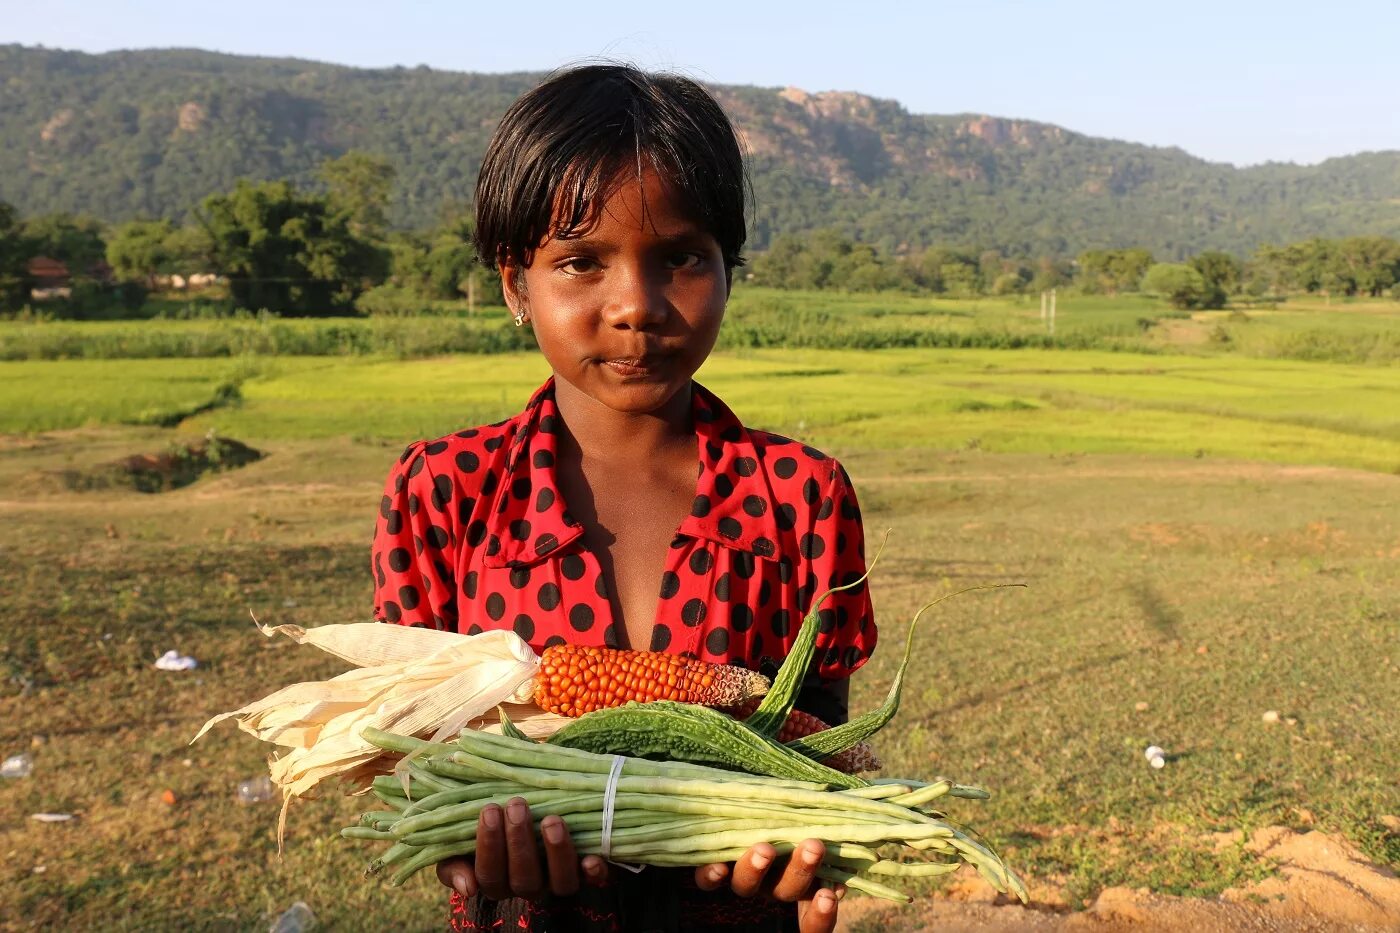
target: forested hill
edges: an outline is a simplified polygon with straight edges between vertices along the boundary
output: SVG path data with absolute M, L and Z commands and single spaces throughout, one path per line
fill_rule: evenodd
M 1260 243 L 1371 233 L 1400 237 L 1400 152 L 1360 154 L 1308 167 L 1278 164 L 1241 169 L 1197 159 L 1182 151 L 1084 136 L 1052 125 L 991 117 L 915 115 L 893 102 L 854 94 L 719 86 L 716 91 L 748 139 L 757 201 L 753 245 L 761 249 L 775 234 L 831 226 L 888 248 L 940 244 L 999 248 L 1018 255 L 1070 255 L 1095 247 L 1145 246 L 1162 259 L 1214 248 L 1243 252 Z M 404 226 L 430 226 L 447 208 L 468 202 L 484 144 L 508 102 L 540 79 L 538 74 L 468 74 L 409 68 L 366 70 L 298 60 L 240 57 L 195 50 L 131 51 L 98 55 L 9 45 L 0 49 L 0 197 L 26 214 L 67 211 L 118 221 L 137 217 L 184 217 L 205 195 L 229 189 L 238 178 L 286 178 L 311 186 L 317 163 L 353 148 L 389 157 L 399 172 L 391 219 Z

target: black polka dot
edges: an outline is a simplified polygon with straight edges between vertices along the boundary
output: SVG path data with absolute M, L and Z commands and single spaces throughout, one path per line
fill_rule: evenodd
M 717 580 L 714 591 L 716 598 L 723 602 L 729 602 L 731 597 L 731 592 L 732 578 L 730 573 L 724 573 Z
M 382 553 L 375 552 L 373 562 L 377 585 L 381 587 L 385 586 L 387 579 L 382 567 Z
M 821 536 L 814 533 L 803 534 L 800 540 L 800 551 L 803 556 L 809 559 L 814 559 L 819 557 L 825 552 L 825 543 Z
M 866 581 L 862 579 L 863 573 L 854 569 L 843 574 L 839 584 L 844 585 L 852 585 L 852 588 L 847 592 L 852 595 L 859 595 L 865 591 Z
M 758 601 L 759 607 L 765 607 L 771 601 L 772 595 L 772 585 L 770 580 L 764 579 L 760 586 Z
M 804 483 L 802 488 L 802 492 L 804 499 L 808 505 L 816 505 L 820 499 L 820 487 L 814 478 L 809 477 Z
M 561 601 L 561 595 L 559 587 L 553 583 L 546 583 L 540 589 L 537 598 L 540 608 L 546 611 L 551 611 L 557 608 Z
M 484 630 L 479 624 L 474 623 L 469 628 L 465 634 L 472 636 L 482 634 Z
M 520 541 L 526 540 L 529 536 L 531 530 L 531 526 L 528 520 L 518 519 L 511 522 L 509 526 L 510 535 L 514 539 Z
M 827 458 L 825 454 L 818 450 L 809 446 L 803 445 L 802 448 L 803 453 L 812 459 L 820 461 L 826 460 Z
M 814 580 L 809 579 L 797 589 L 796 596 L 798 607 L 804 613 L 810 609 L 812 600 L 815 594 L 816 584 Z
M 453 572 L 446 562 L 440 559 L 434 559 L 433 564 L 439 578 L 449 583 L 453 581 Z
M 424 449 L 426 454 L 433 455 L 437 455 L 442 453 L 448 449 L 449 445 L 446 441 L 436 441 L 427 445 Z
M 713 423 L 716 419 L 716 414 L 711 408 L 702 406 L 697 409 L 694 416 L 696 421 L 707 424 Z
M 698 598 L 693 598 L 685 603 L 681 611 L 681 618 L 685 625 L 692 627 L 699 625 L 704 619 L 706 615 L 706 605 L 704 601 Z
M 586 566 L 582 556 L 575 554 L 571 554 L 564 557 L 561 562 L 561 573 L 566 579 L 573 580 L 577 580 L 581 579 L 585 572 Z
M 417 495 L 411 493 L 408 497 L 407 503 L 408 509 L 410 515 L 416 515 L 419 513 L 421 506 L 421 500 Z
M 420 602 L 420 595 L 416 587 L 410 585 L 406 585 L 399 588 L 399 600 L 403 609 L 410 610 L 416 609 Z
M 664 625 L 657 624 L 653 628 L 652 636 L 650 644 L 649 650 L 654 651 L 663 651 L 669 646 L 672 636 L 669 628 Z
M 496 534 L 491 534 L 488 539 L 486 549 L 487 556 L 493 557 L 499 553 L 501 549 L 501 543 L 500 539 Z
M 724 450 L 722 446 L 711 442 L 707 442 L 706 447 L 707 454 L 712 461 L 717 461 L 722 457 Z
M 859 662 L 861 658 L 861 651 L 855 646 L 849 646 L 843 651 L 842 662 L 846 668 L 854 668 Z
M 749 515 L 755 517 L 763 516 L 767 512 L 768 504 L 764 498 L 756 495 L 750 495 L 745 497 L 743 504 L 744 511 Z
M 481 518 L 471 522 L 467 529 L 466 536 L 467 542 L 470 546 L 475 547 L 479 546 L 486 538 L 487 530 L 485 522 Z
M 415 445 L 411 444 L 403 451 L 399 458 L 399 464 L 405 463 L 414 452 Z
M 552 453 L 546 449 L 542 449 L 535 452 L 532 457 L 532 462 L 534 467 L 542 469 L 552 467 L 555 461 Z
M 543 647 L 547 649 L 551 647 L 567 644 L 566 640 L 561 635 L 551 635 L 545 642 Z
M 417 554 L 422 554 L 424 549 L 424 543 L 422 538 L 416 535 L 413 535 L 413 543 Z
M 733 606 L 730 613 L 730 627 L 736 632 L 746 632 L 752 625 L 754 621 L 754 612 L 748 605 L 740 603 Z
M 389 554 L 388 560 L 390 568 L 396 572 L 401 573 L 407 571 L 412 562 L 412 557 L 406 548 L 393 548 Z
M 714 483 L 716 492 L 721 497 L 727 497 L 733 493 L 734 489 L 734 483 L 728 476 L 724 474 L 717 475 Z
M 775 475 L 783 479 L 789 479 L 793 477 L 797 469 L 797 461 L 791 457 L 781 457 L 774 464 L 773 470 Z
M 401 475 L 395 476 L 394 489 L 395 494 L 400 494 L 404 490 L 406 483 L 406 478 Z
M 680 580 L 677 574 L 671 571 L 665 571 L 662 576 L 660 595 L 661 599 L 670 599 L 675 597 L 680 591 Z
M 555 495 L 553 491 L 547 487 L 540 489 L 537 495 L 535 505 L 537 512 L 543 512 L 549 509 L 553 504 L 555 500 Z
M 391 623 L 398 623 L 402 618 L 402 612 L 399 605 L 393 601 L 385 601 L 382 610 L 384 619 Z
M 493 494 L 499 486 L 499 476 L 494 470 L 487 470 L 483 478 L 481 485 L 481 495 L 486 496 Z
M 779 609 L 772 614 L 771 621 L 771 628 L 774 635 L 779 638 L 783 638 L 787 636 L 791 628 L 791 614 L 790 610 L 784 609 Z
M 544 556 L 554 551 L 559 545 L 558 537 L 551 533 L 545 533 L 536 537 L 534 545 L 537 555 Z
M 407 474 L 409 478 L 415 477 L 422 470 L 425 463 L 424 459 L 421 455 L 415 457 L 408 467 Z
M 850 521 L 857 521 L 860 517 L 860 511 L 856 501 L 849 498 L 844 498 L 840 505 L 840 510 L 842 517 Z
M 748 579 L 752 577 L 756 566 L 754 558 L 751 554 L 744 552 L 738 552 L 733 555 L 732 562 L 733 571 L 739 578 Z
M 427 543 L 435 549 L 443 549 L 449 544 L 449 534 L 444 528 L 434 525 L 429 528 L 426 534 Z
M 533 639 L 535 632 L 535 624 L 530 616 L 522 613 L 517 615 L 512 626 L 514 632 L 522 639 L 528 642 Z
M 506 606 L 504 597 L 499 593 L 492 593 L 487 598 L 485 605 L 487 615 L 494 621 L 499 621 L 504 615 Z
M 824 520 L 830 517 L 834 510 L 834 504 L 831 497 L 825 497 L 822 501 L 816 516 L 818 520 Z
M 545 415 L 540 419 L 538 427 L 541 433 L 552 434 L 557 432 L 557 418 L 553 415 Z
M 848 540 L 846 534 L 842 531 L 838 531 L 836 541 L 836 553 L 841 556 L 845 551 L 848 545 Z
M 602 599 L 608 599 L 608 590 L 606 581 L 601 572 L 595 579 L 594 585 L 595 593 Z
M 749 457 L 740 457 L 735 460 L 734 465 L 735 472 L 740 476 L 747 477 L 754 475 L 757 469 L 757 461 Z
M 531 480 L 527 477 L 520 477 L 512 481 L 511 488 L 511 494 L 515 499 L 523 501 L 529 498 L 530 493 L 532 486 Z
M 395 509 L 390 511 L 386 519 L 386 531 L 392 535 L 397 535 L 403 531 L 403 519 L 402 514 L 399 510 Z
M 449 476 L 439 476 L 434 479 L 434 490 L 432 496 L 432 503 L 438 511 L 445 511 L 448 503 L 452 500 L 453 485 Z
M 711 507 L 711 503 L 709 497 L 704 495 L 697 495 L 694 500 L 692 505 L 691 514 L 695 517 L 704 517 L 709 514 Z
M 459 500 L 457 508 L 458 510 L 458 519 L 460 524 L 467 525 L 470 523 L 476 502 L 476 500 L 470 497 L 466 497 Z
M 825 653 L 823 658 L 822 665 L 828 667 L 836 665 L 840 659 L 840 649 L 835 646 L 831 646 Z
M 713 564 L 713 558 L 710 552 L 704 548 L 700 548 L 692 553 L 689 559 L 689 566 L 691 571 L 698 575 L 703 575 L 709 572 Z
M 740 429 L 737 425 L 730 425 L 723 430 L 720 435 L 722 439 L 731 443 L 736 443 L 741 439 L 742 435 Z
M 837 618 L 836 612 L 830 608 L 823 608 L 817 612 L 819 627 L 819 632 L 826 634 L 833 632 L 836 628 Z
M 530 568 L 526 566 L 519 566 L 512 569 L 509 574 L 509 581 L 512 587 L 518 590 L 523 589 L 529 584 L 531 573 Z
M 723 536 L 732 540 L 737 540 L 742 534 L 743 529 L 741 524 L 737 519 L 727 516 L 720 519 L 717 524 L 718 530 Z
M 573 629 L 579 632 L 585 632 L 593 627 L 595 620 L 594 610 L 588 605 L 583 602 L 572 607 L 569 612 L 569 620 Z
M 754 540 L 752 544 L 752 552 L 760 556 L 767 557 L 773 556 L 776 551 L 776 546 L 771 540 L 765 537 L 759 537 Z
M 796 510 L 793 505 L 784 503 L 778 506 L 775 510 L 774 516 L 776 524 L 782 530 L 790 530 L 795 527 L 796 521 Z
M 729 645 L 729 633 L 727 629 L 718 627 L 711 630 L 706 639 L 706 647 L 709 652 L 714 655 L 723 655 L 727 653 Z
M 456 437 L 464 439 L 470 439 L 479 435 L 479 429 L 467 429 L 456 433 Z
M 464 473 L 473 473 L 479 469 L 480 463 L 478 456 L 473 451 L 463 451 L 456 455 L 455 462 L 458 470 Z
M 504 441 L 503 437 L 498 436 L 487 439 L 484 443 L 484 448 L 488 451 L 496 451 L 503 445 Z
M 751 658 L 758 658 L 762 656 L 763 646 L 763 633 L 755 631 L 749 640 L 749 649 Z
M 380 512 L 381 516 L 387 519 L 391 508 L 392 508 L 392 499 L 387 495 L 382 497 L 380 505 Z
M 474 599 L 478 593 L 479 574 L 475 571 L 469 571 L 463 579 L 463 593 L 469 599 Z

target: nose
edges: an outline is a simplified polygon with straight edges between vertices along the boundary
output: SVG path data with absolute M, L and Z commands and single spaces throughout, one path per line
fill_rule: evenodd
M 644 330 L 656 329 L 665 322 L 669 312 L 669 302 L 665 292 L 665 283 L 639 263 L 618 263 L 610 280 L 611 288 L 604 305 L 603 320 L 610 327 L 619 329 Z

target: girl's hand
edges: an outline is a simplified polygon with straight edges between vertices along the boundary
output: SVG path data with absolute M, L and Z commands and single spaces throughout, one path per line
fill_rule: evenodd
M 815 873 L 825 854 L 824 844 L 820 840 L 808 839 L 794 850 L 777 878 L 768 878 L 769 870 L 777 858 L 776 848 L 768 844 L 755 845 L 732 865 L 717 863 L 699 867 L 696 871 L 696 883 L 703 890 L 712 891 L 718 889 L 728 878 L 731 889 L 738 895 L 748 897 L 763 892 L 780 901 L 798 903 L 799 933 L 831 933 L 836 924 L 838 900 L 845 890 L 839 885 L 835 890 L 820 888 Z
M 556 815 L 547 816 L 541 823 L 544 857 L 541 861 L 530 812 L 523 798 L 513 798 L 504 810 L 495 805 L 484 808 L 478 818 L 477 847 L 474 859 L 454 858 L 438 863 L 437 874 L 440 881 L 466 898 L 477 895 L 496 900 L 518 897 L 533 900 L 548 894 L 563 896 L 576 894 L 582 882 L 597 886 L 606 882 L 608 874 L 606 862 L 596 854 L 578 858 L 564 821 Z

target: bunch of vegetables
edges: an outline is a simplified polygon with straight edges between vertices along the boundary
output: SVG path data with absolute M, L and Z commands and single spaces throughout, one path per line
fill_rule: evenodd
M 555 814 L 566 822 L 580 854 L 599 854 L 617 861 L 659 866 L 689 866 L 735 860 L 753 844 L 769 843 L 785 854 L 806 838 L 821 838 L 828 851 L 818 876 L 876 896 L 905 901 L 909 898 L 887 883 L 900 877 L 939 875 L 971 863 L 996 890 L 1026 898 L 1024 886 L 995 854 L 933 807 L 944 797 L 987 798 L 987 792 L 940 778 L 930 782 L 894 779 L 868 781 L 830 766 L 830 761 L 857 748 L 895 715 L 912 649 L 916 616 L 891 688 L 881 706 L 844 724 L 779 740 L 785 726 L 793 734 L 793 700 L 814 653 L 821 598 L 815 602 L 774 682 L 743 721 L 698 703 L 657 698 L 654 678 L 645 701 L 629 700 L 628 670 L 651 670 L 642 652 L 574 648 L 544 662 L 535 698 L 545 709 L 554 699 L 591 709 L 539 742 L 515 728 L 506 714 L 500 716 L 502 735 L 464 729 L 454 742 L 430 742 L 377 729 L 362 730 L 362 737 L 385 751 L 403 756 L 397 774 L 375 778 L 372 792 L 388 808 L 363 814 L 359 824 L 342 830 L 345 837 L 390 842 L 389 849 L 369 864 L 371 873 L 392 867 L 395 885 L 438 860 L 474 853 L 478 814 L 487 806 L 523 797 L 536 821 Z M 692 667 L 698 688 L 680 687 L 680 694 L 733 707 L 733 690 L 718 698 L 707 695 L 703 662 L 682 662 Z M 595 702 L 604 696 L 621 706 Z

